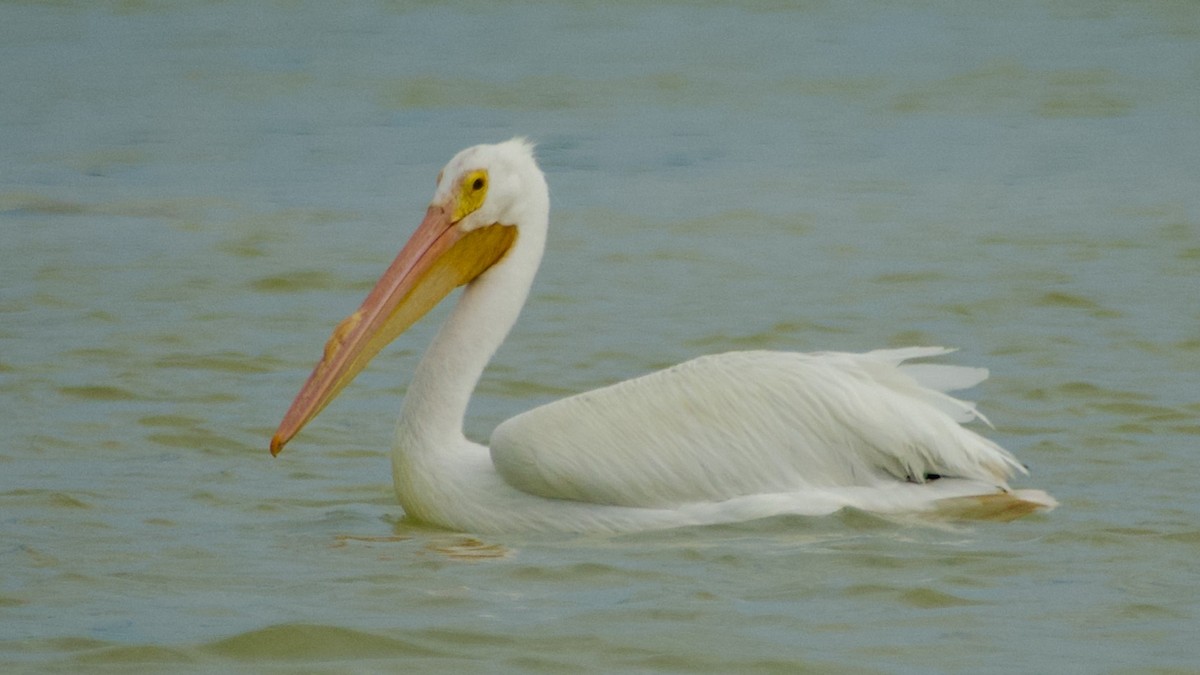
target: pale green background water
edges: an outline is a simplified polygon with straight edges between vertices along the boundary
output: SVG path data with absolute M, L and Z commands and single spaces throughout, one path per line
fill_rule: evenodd
M 1200 672 L 1200 4 L 1193 2 L 545 2 L 521 3 L 0 3 L 0 670 L 124 671 L 387 672 L 406 670 L 813 672 Z M 991 367 L 994 377 L 972 394 L 998 427 L 992 435 L 1034 468 L 1029 480 L 1063 501 L 1055 513 L 1014 523 L 938 528 L 895 524 L 858 514 L 617 537 L 469 537 L 408 526 L 392 496 L 386 451 L 405 382 L 439 315 L 400 341 L 277 460 L 265 444 L 336 321 L 354 308 L 421 216 L 437 171 L 460 147 L 519 134 L 536 138 L 555 204 L 547 261 L 519 326 L 490 369 L 474 402 L 469 432 L 483 439 L 497 421 L 541 402 L 712 351 L 749 347 L 856 350 L 918 343 L 960 346 L 952 362 Z

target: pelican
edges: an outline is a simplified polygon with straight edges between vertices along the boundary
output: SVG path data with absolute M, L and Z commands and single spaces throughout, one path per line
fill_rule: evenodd
M 950 352 L 937 346 L 890 349 L 859 354 L 746 351 L 704 356 L 664 370 L 540 406 L 504 422 L 491 433 L 490 449 L 466 439 L 462 426 L 471 393 L 522 309 L 543 254 L 549 219 L 549 189 L 528 141 L 519 138 L 462 150 L 442 170 L 424 219 L 361 305 L 336 327 L 313 371 L 288 410 L 269 446 L 274 456 L 352 380 L 377 353 L 458 286 L 466 288 L 415 369 L 399 415 L 391 457 L 395 493 L 408 518 L 454 530 L 487 533 L 519 531 L 619 532 L 744 521 L 783 514 L 826 515 L 847 507 L 883 514 L 984 512 L 1008 518 L 1056 505 L 1042 490 L 1011 490 L 1007 480 L 1027 470 L 1007 450 L 962 426 L 971 420 L 987 421 L 972 405 L 944 393 L 975 385 L 987 377 L 986 369 L 906 362 Z

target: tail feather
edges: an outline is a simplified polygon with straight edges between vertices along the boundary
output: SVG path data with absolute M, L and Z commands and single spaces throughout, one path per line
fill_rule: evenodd
M 922 398 L 961 423 L 978 420 L 990 426 L 990 422 L 976 407 L 975 402 L 961 400 L 946 393 L 971 388 L 986 380 L 989 375 L 989 369 L 954 365 L 923 363 L 904 363 L 908 360 L 938 356 L 950 353 L 956 350 L 939 347 L 912 347 L 900 349 L 872 351 L 870 355 L 881 358 L 895 367 L 928 391 L 921 393 Z

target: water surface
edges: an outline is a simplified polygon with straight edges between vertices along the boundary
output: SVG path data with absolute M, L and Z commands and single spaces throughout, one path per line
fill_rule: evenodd
M 1200 658 L 1200 497 L 1196 496 L 1200 408 L 1200 196 L 1200 8 L 1190 3 L 607 3 L 550 1 L 512 4 L 333 3 L 0 3 L 0 348 L 0 662 L 6 671 L 186 671 L 605 670 L 755 672 L 1192 672 Z M 972 393 L 997 427 L 990 434 L 1033 468 L 1021 484 L 1049 490 L 1064 503 L 1055 513 L 1006 524 L 912 525 L 854 513 L 615 537 L 470 536 L 409 525 L 393 497 L 385 450 L 409 373 L 443 309 L 387 352 L 280 457 L 272 461 L 265 444 L 336 321 L 355 307 L 422 215 L 438 168 L 463 146 L 522 134 L 537 139 L 555 209 L 546 260 L 522 320 L 480 384 L 467 431 L 482 440 L 499 420 L 544 401 L 713 351 L 745 348 L 858 350 L 915 344 L 959 346 L 951 362 L 990 367 L 994 377 Z

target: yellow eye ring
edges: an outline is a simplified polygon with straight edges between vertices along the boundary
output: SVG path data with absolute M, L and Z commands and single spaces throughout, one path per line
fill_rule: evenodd
M 483 205 L 487 194 L 488 178 L 487 170 L 478 169 L 468 172 L 462 179 L 461 186 L 455 207 L 453 221 L 456 222 L 476 211 Z

